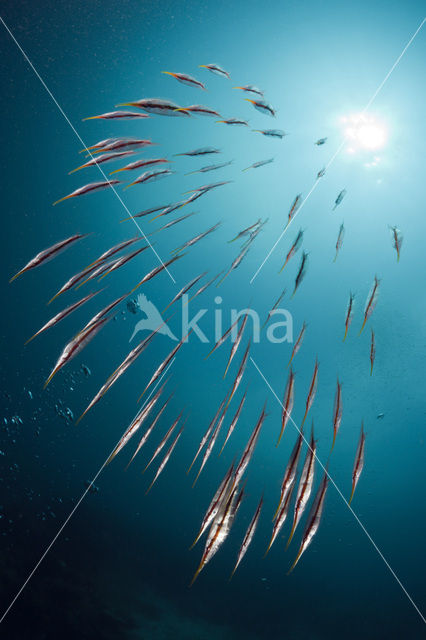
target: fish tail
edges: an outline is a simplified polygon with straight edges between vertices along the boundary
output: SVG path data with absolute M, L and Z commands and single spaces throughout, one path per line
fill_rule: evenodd
M 83 119 L 82 120 L 82 121 L 86 121 L 96 119 L 100 119 L 100 117 L 98 114 L 97 116 L 87 117 Z M 89 147 L 88 150 L 89 150 L 95 147 Z M 87 150 L 85 149 L 80 152 L 81 153 L 85 151 Z M 119 106 L 118 104 L 117 106 Z M 123 104 L 122 106 L 124 106 Z
M 224 280 L 225 280 L 228 275 L 229 275 L 230 271 L 228 271 L 219 281 L 216 285 L 216 287 L 217 289 Z
M 38 334 L 38 332 L 37 332 L 24 343 L 24 346 L 31 342 Z
M 282 502 L 281 498 L 278 505 L 278 506 L 273 516 L 272 522 L 273 521 L 276 519 L 276 518 L 281 507 Z
M 224 444 L 222 446 L 218 455 L 218 457 L 220 457 L 222 453 L 227 442 L 227 440 L 225 440 Z
M 84 165 L 80 165 L 80 166 L 68 172 L 68 175 L 70 175 L 78 171 L 83 168 L 84 168 Z
M 355 486 L 353 485 L 350 497 L 348 503 L 350 505 L 354 495 L 355 490 Z
M 282 436 L 284 432 L 284 428 L 283 430 L 282 428 L 278 438 L 276 445 L 276 447 L 278 447 L 280 443 Z
M 335 445 L 336 435 L 337 435 L 336 432 L 334 432 L 332 444 L 330 452 L 330 456 L 333 450 Z
M 227 372 L 231 363 L 231 362 L 230 360 L 227 364 L 223 377 L 223 379 L 225 379 Z
M 133 182 L 128 185 L 124 187 L 123 191 L 136 184 L 136 182 Z
M 117 169 L 111 172 L 110 175 L 112 175 L 118 172 L 124 171 L 124 168 L 121 168 Z
M 232 571 L 228 580 L 230 582 L 232 579 L 235 573 L 238 566 L 238 562 L 234 567 Z
M 301 425 L 301 431 L 302 429 L 307 416 L 308 410 L 307 408 L 305 411 L 305 412 Z
M 204 564 L 202 559 L 200 563 L 200 564 L 191 581 L 189 587 L 190 587 L 193 585 L 201 571 L 202 571 Z
M 146 492 L 145 493 L 146 496 L 151 490 L 154 484 L 155 480 L 156 479 L 154 479 L 149 486 Z
M 301 546 L 296 557 L 287 574 L 288 575 L 291 573 L 297 564 L 303 552 L 303 548 Z
M 24 270 L 21 270 L 13 276 L 9 281 L 9 283 L 13 282 L 15 279 L 23 273 L 24 273 Z
M 370 375 L 371 377 L 373 373 L 373 369 L 374 363 L 371 363 L 370 371 Z
M 365 326 L 367 321 L 367 317 L 365 316 L 364 316 L 364 320 L 359 333 L 360 336 Z
M 57 292 L 47 303 L 48 306 L 51 302 L 52 302 L 59 296 L 61 295 L 61 292 Z
M 201 467 L 196 476 L 194 481 L 192 485 L 192 488 L 194 488 L 197 482 L 202 470 L 202 467 Z
M 336 254 L 334 258 L 333 263 L 335 263 L 337 259 L 338 255 L 338 252 L 336 252 Z
M 44 391 L 54 376 L 57 372 L 57 371 L 58 370 L 54 369 L 49 376 L 43 386 L 43 389 Z
M 345 331 L 343 341 L 345 341 L 347 336 L 348 331 L 348 327 L 345 327 Z
M 187 476 L 189 474 L 196 460 L 196 458 L 194 458 L 192 462 L 186 472 Z
M 287 366 L 291 366 L 290 365 L 294 357 L 295 353 L 293 351 L 292 354 Z
M 68 199 L 72 197 L 71 195 L 68 195 L 64 197 L 59 199 L 60 200 L 55 201 L 52 206 L 54 206 L 59 203 Z
M 202 531 L 201 528 L 197 535 L 195 539 L 189 548 L 189 550 L 192 550 L 198 542 L 202 534 Z
M 294 535 L 294 534 L 296 527 L 296 519 L 293 523 L 292 528 L 290 534 L 290 535 L 286 544 L 286 550 L 287 550 L 291 542 Z

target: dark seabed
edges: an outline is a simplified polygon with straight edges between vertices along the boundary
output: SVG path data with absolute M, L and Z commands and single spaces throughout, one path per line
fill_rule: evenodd
M 426 324 L 424 239 L 426 234 L 424 186 L 426 25 L 421 29 L 393 71 L 392 66 L 424 19 L 424 2 L 404 2 L 216 2 L 23 0 L 3 3 L 0 14 L 56 100 L 56 105 L 1 23 L 2 231 L 0 418 L 0 618 L 35 566 L 36 570 L 0 625 L 0 637 L 10 640 L 113 640 L 352 640 L 419 639 L 425 637 L 425 386 Z M 125 472 L 140 435 L 90 484 L 141 405 L 136 402 L 155 369 L 177 343 L 161 334 L 79 424 L 75 422 L 103 383 L 147 331 L 128 341 L 144 313 L 133 303 L 141 293 L 161 311 L 191 278 L 209 271 L 190 293 L 231 265 L 241 250 L 243 241 L 227 242 L 259 219 L 267 220 L 241 263 L 217 289 L 214 284 L 189 304 L 189 316 L 207 310 L 199 323 L 210 344 L 193 334 L 174 359 L 163 398 L 176 391 L 151 438 Z M 152 216 L 137 219 L 145 235 L 188 212 L 197 214 L 149 238 L 161 260 L 169 260 L 174 249 L 220 221 L 221 226 L 169 267 L 171 276 L 163 271 L 115 308 L 100 334 L 43 389 L 43 385 L 65 344 L 103 307 L 126 292 L 160 262 L 150 248 L 98 284 L 93 281 L 45 306 L 63 283 L 113 245 L 140 233 L 127 214 L 188 198 L 183 193 L 215 181 L 230 181 L 189 205 L 151 223 Z M 298 551 L 308 511 L 285 552 L 293 511 L 266 558 L 283 473 L 296 440 L 316 357 L 319 362 L 318 390 L 304 427 L 307 438 L 314 419 L 318 458 L 326 466 L 333 435 L 333 405 L 337 375 L 342 384 L 342 422 L 329 463 L 330 483 L 319 530 L 294 571 L 286 575 Z M 293 413 L 278 449 L 276 445 L 292 343 L 271 343 L 262 332 L 211 455 L 195 488 L 191 488 L 201 457 L 190 475 L 185 474 L 204 432 L 235 377 L 252 328 L 251 319 L 225 380 L 229 341 L 206 360 L 221 316 L 223 331 L 230 326 L 231 309 L 252 308 L 263 322 L 284 287 L 287 291 L 280 306 L 291 314 L 294 340 L 306 320 L 306 335 L 294 360 L 295 394 Z M 173 174 L 156 183 L 116 189 L 121 200 L 110 189 L 51 205 L 80 186 L 103 179 L 95 166 L 67 175 L 86 159 L 71 122 L 87 146 L 109 137 L 149 138 L 157 146 L 103 167 L 106 173 L 142 157 L 169 159 Z M 266 400 L 267 416 L 245 477 L 245 496 L 228 539 L 189 589 L 205 545 L 189 550 L 210 501 L 233 459 L 238 461 Z M 218 111 L 222 117 L 156 117 L 131 121 L 82 120 L 114 109 L 117 104 L 152 97 L 169 99 L 184 106 L 200 103 Z M 171 440 L 144 476 L 142 471 L 170 425 L 183 409 L 188 422 L 165 470 L 147 496 L 146 491 Z M 9 279 L 38 252 L 76 233 L 91 234 L 56 258 L 10 283 Z M 53 328 L 24 347 L 25 341 L 55 314 L 88 293 L 106 289 Z M 229 581 L 239 548 L 263 491 L 264 504 L 255 538 L 234 577 Z M 365 465 L 349 511 L 352 470 L 362 419 L 366 430 Z M 276 111 L 275 119 L 255 110 L 236 85 L 256 84 Z M 299 193 L 307 200 L 256 277 L 252 278 L 284 229 L 292 202 Z M 366 300 L 375 275 L 381 280 L 377 306 L 359 337 Z M 218 457 L 229 423 L 248 385 L 248 396 L 239 422 L 222 455 Z M 182 337 L 181 306 L 178 302 L 163 315 L 174 335 Z M 183 85 L 161 71 L 186 72 L 206 84 L 207 91 Z M 355 294 L 354 320 L 343 343 L 345 313 L 350 291 Z M 278 274 L 299 229 L 304 230 L 303 247 Z M 291 298 L 303 250 L 308 253 L 307 275 Z M 378 89 L 362 134 L 351 118 L 360 114 Z M 175 155 L 211 145 L 222 153 L 198 157 Z M 404 238 L 398 262 L 389 227 L 396 225 Z M 215 62 L 231 73 L 231 81 L 198 66 Z M 216 171 L 186 175 L 208 164 L 234 162 Z M 345 223 L 345 237 L 337 261 L 333 262 L 340 224 Z M 375 332 L 376 360 L 370 377 L 370 328 Z M 228 126 L 215 120 L 235 117 L 249 121 L 249 126 Z M 284 129 L 283 139 L 262 136 L 256 129 Z M 113 174 L 126 184 L 144 170 Z M 251 164 L 273 158 L 274 162 L 243 172 Z M 323 474 L 317 463 L 313 494 Z M 333 212 L 334 201 L 343 189 L 347 193 Z M 318 171 L 327 166 L 325 176 L 314 182 Z M 328 166 L 346 134 L 347 142 Z M 307 448 L 304 444 L 299 465 L 300 473 Z

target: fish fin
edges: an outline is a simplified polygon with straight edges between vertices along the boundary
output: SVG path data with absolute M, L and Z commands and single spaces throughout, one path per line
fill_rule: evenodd
M 366 324 L 367 320 L 367 319 L 365 316 L 364 319 L 362 326 L 358 335 L 362 335 L 361 334 Z
M 54 206 L 59 203 L 68 199 L 72 197 L 71 193 L 70 195 L 64 196 L 66 197 L 61 198 L 53 203 L 52 206 Z
M 303 547 L 301 546 L 297 555 L 287 574 L 288 575 L 292 572 L 295 567 L 300 559 L 301 556 L 303 552 Z
M 70 175 L 82 169 L 86 165 L 80 165 L 80 166 L 68 172 L 68 175 Z
M 286 544 L 286 550 L 287 550 L 292 540 L 296 527 L 296 520 L 294 520 L 290 534 L 289 538 Z
M 203 560 L 201 560 L 200 564 L 191 581 L 189 587 L 190 587 L 193 585 L 204 566 Z
M 25 272 L 23 268 L 22 270 L 21 270 L 12 277 L 9 281 L 9 283 L 13 282 L 16 278 Z

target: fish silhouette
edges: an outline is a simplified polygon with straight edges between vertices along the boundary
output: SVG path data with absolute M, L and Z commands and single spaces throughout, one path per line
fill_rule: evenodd
M 168 326 L 164 321 L 161 314 L 153 303 L 148 300 L 144 294 L 139 294 L 137 298 L 137 304 L 140 309 L 147 317 L 138 322 L 129 341 L 130 343 L 139 331 L 153 331 L 158 329 L 158 333 L 165 335 L 175 341 L 179 340 L 172 332 Z

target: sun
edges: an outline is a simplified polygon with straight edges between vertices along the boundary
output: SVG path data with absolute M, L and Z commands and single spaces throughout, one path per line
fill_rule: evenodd
M 387 140 L 387 132 L 385 127 L 372 116 L 359 114 L 346 117 L 342 117 L 341 122 L 344 126 L 344 130 L 345 136 L 350 143 L 348 150 L 351 153 L 360 148 L 368 150 L 377 150 L 383 147 Z

